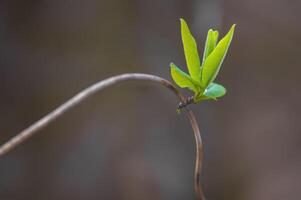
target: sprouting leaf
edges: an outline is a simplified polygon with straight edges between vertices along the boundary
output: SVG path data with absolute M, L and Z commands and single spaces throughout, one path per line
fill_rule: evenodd
M 218 42 L 219 32 L 211 29 L 208 32 L 205 46 L 203 55 L 202 66 L 200 66 L 200 62 L 198 54 L 196 42 L 191 33 L 186 22 L 181 18 L 181 31 L 185 57 L 187 62 L 188 70 L 190 75 L 180 70 L 177 66 L 172 63 L 170 64 L 171 70 L 171 74 L 174 81 L 182 88 L 188 88 L 194 92 L 193 103 L 199 102 L 203 100 L 216 99 L 226 94 L 226 90 L 223 86 L 213 82 L 215 79 L 219 71 L 227 52 L 233 37 L 234 32 L 235 28 L 235 24 L 231 27 L 228 33 Z
M 216 46 L 218 38 L 219 33 L 217 32 L 219 31 L 215 31 L 211 29 L 210 29 L 207 34 L 207 35 L 204 51 L 202 65 L 203 65 L 205 61 L 210 54 L 214 49 Z
M 184 19 L 180 19 L 181 23 L 181 28 L 182 42 L 183 44 L 185 57 L 189 73 L 193 80 L 197 81 L 199 82 L 201 78 L 201 71 L 200 60 L 198 52 L 196 43 L 194 38 L 191 33 L 187 24 Z
M 210 84 L 206 89 L 203 94 L 206 97 L 214 99 L 224 96 L 226 93 L 226 89 L 222 85 L 215 83 L 210 83 Z
M 233 37 L 235 26 L 235 24 L 234 24 L 224 38 L 220 40 L 216 47 L 206 59 L 202 68 L 202 78 L 201 82 L 204 87 L 208 86 L 211 82 L 213 82 L 217 75 L 220 69 L 222 63 L 224 59 L 231 42 Z
M 210 83 L 210 84 L 203 93 L 200 93 L 194 97 L 194 101 L 195 103 L 199 102 L 203 100 L 208 100 L 212 99 L 217 100 L 217 98 L 224 96 L 226 94 L 226 90 L 222 85 L 215 83 Z
M 175 64 L 171 63 L 170 65 L 171 69 L 171 74 L 173 79 L 177 84 L 179 87 L 184 88 L 188 88 L 194 92 L 196 93 L 200 90 L 197 82 L 193 80 L 190 76 L 178 68 Z

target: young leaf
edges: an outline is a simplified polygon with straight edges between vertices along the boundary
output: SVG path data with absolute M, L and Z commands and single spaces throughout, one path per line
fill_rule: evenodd
M 170 65 L 171 69 L 171 74 L 173 79 L 179 87 L 184 88 L 188 88 L 194 92 L 196 93 L 200 90 L 197 82 L 193 80 L 190 76 L 178 68 L 175 64 L 171 63 Z
M 194 100 L 195 103 L 199 102 L 203 100 L 208 100 L 212 99 L 217 100 L 217 98 L 224 96 L 226 94 L 226 90 L 222 85 L 214 83 L 210 83 L 210 84 L 207 88 L 203 93 L 199 93 L 198 95 L 195 95 Z
M 219 33 L 217 32 L 219 31 L 215 31 L 211 29 L 208 32 L 205 45 L 202 64 L 203 65 L 206 59 L 214 49 L 216 46 L 218 38 Z
M 226 94 L 226 90 L 222 85 L 215 83 L 210 83 L 210 84 L 206 89 L 203 94 L 204 96 L 209 98 L 214 99 L 224 96 Z
M 183 44 L 185 57 L 189 73 L 193 80 L 199 82 L 201 78 L 200 60 L 198 52 L 196 43 L 194 38 L 191 33 L 187 24 L 184 19 L 180 19 L 181 23 L 181 28 L 182 42 Z
M 203 67 L 202 68 L 202 80 L 201 82 L 204 87 L 208 86 L 211 82 L 213 82 L 217 75 L 220 69 L 222 63 L 224 59 L 233 37 L 235 26 L 235 24 L 234 24 L 224 38 L 220 40 L 220 41 L 215 48 L 207 58 L 204 63 Z

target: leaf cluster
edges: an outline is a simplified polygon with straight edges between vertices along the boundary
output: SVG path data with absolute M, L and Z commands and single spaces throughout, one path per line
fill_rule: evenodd
M 171 70 L 171 75 L 173 79 L 179 87 L 183 88 L 187 88 L 194 92 L 194 103 L 200 102 L 201 100 L 216 99 L 226 94 L 226 90 L 224 86 L 213 82 L 219 72 L 224 59 L 227 53 L 229 47 L 232 40 L 236 24 L 233 24 L 228 33 L 219 41 L 218 40 L 219 35 L 218 31 L 210 29 L 208 32 L 203 55 L 202 62 L 200 60 L 196 42 L 193 36 L 190 31 L 188 26 L 184 19 L 180 19 L 181 25 L 181 33 L 184 52 L 185 57 L 189 74 L 184 72 L 173 63 L 170 64 Z

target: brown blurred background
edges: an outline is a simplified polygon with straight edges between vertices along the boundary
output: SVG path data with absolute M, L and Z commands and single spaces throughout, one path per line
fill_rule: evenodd
M 201 127 L 205 144 L 205 163 L 202 180 L 208 200 L 267 200 L 300 199 L 301 162 L 300 83 L 301 63 L 300 59 L 301 33 L 301 1 L 293 0 L 193 0 L 85 0 L 0 0 L 0 145 L 87 86 L 110 76 L 127 72 L 139 72 L 155 74 L 170 79 L 169 64 L 172 60 L 185 70 L 185 62 L 181 43 L 179 18 L 184 17 L 188 22 L 199 44 L 199 51 L 202 53 L 207 28 L 218 28 L 223 35 L 234 22 L 238 24 L 234 39 L 218 80 L 228 88 L 228 94 L 217 102 L 209 102 L 192 106 Z M 168 91 L 155 84 L 128 82 L 106 90 L 78 106 L 12 152 L 0 158 L 0 200 L 72 199 L 145 200 L 194 199 L 193 178 L 195 148 L 193 134 L 185 115 L 176 115 L 177 99 Z

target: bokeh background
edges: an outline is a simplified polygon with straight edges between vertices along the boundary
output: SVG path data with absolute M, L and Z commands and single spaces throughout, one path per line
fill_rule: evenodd
M 184 17 L 188 22 L 202 52 L 207 30 L 212 27 L 220 30 L 223 35 L 234 22 L 238 24 L 234 39 L 217 81 L 228 87 L 228 94 L 217 102 L 208 102 L 190 107 L 195 111 L 202 130 L 205 147 L 205 159 L 202 182 L 208 200 L 267 200 L 300 199 L 301 182 L 301 140 L 300 89 L 301 1 L 295 0 L 94 0 L 1 0 L 0 5 L 0 145 L 80 91 L 93 83 L 113 75 L 129 72 L 140 72 L 158 75 L 171 80 L 168 63 L 175 62 L 185 70 L 185 62 L 181 43 L 179 18 Z M 12 152 L 0 158 L 0 200 L 70 199 L 145 200 L 194 199 L 193 179 L 195 148 L 193 133 L 185 115 L 176 115 L 175 109 L 178 101 L 170 92 L 160 86 L 144 82 L 128 82 L 103 91 L 70 111 Z

